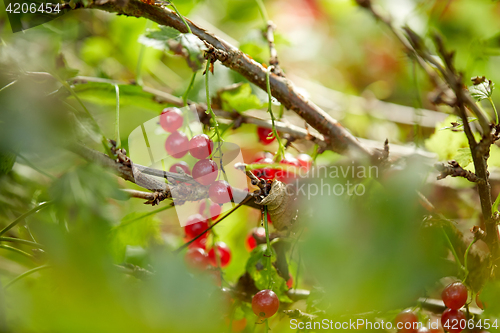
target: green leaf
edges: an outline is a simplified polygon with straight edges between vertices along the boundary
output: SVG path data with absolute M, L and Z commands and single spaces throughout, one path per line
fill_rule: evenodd
M 500 304 L 498 300 L 500 296 L 500 281 L 491 281 L 486 284 L 481 292 L 480 296 L 481 300 L 485 306 L 485 315 L 490 316 L 496 316 L 500 315 Z
M 245 83 L 240 85 L 239 85 L 233 89 L 226 90 L 220 94 L 222 104 L 222 108 L 227 111 L 235 111 L 242 112 L 251 109 L 261 109 L 264 105 L 257 96 L 253 94 L 249 83 Z
M 472 155 L 470 149 L 471 148 L 459 148 L 454 158 L 463 168 L 467 167 L 472 161 Z
M 16 160 L 17 155 L 13 153 L 0 151 L 0 176 L 4 175 L 10 172 Z
M 159 26 L 160 30 L 150 30 L 144 35 L 139 38 L 139 42 L 147 46 L 162 50 L 170 50 L 179 55 L 185 57 L 189 66 L 195 71 L 199 70 L 202 66 L 204 59 L 202 52 L 207 49 L 205 45 L 198 37 L 191 33 L 181 33 L 171 27 Z
M 464 162 L 468 161 L 468 157 L 465 149 L 469 149 L 467 137 L 463 131 L 451 131 L 446 129 L 449 124 L 458 124 L 457 120 L 455 116 L 449 116 L 442 122 L 437 124 L 435 133 L 430 136 L 425 142 L 425 145 L 428 150 L 437 154 L 440 161 L 441 160 L 449 160 L 460 159 Z M 462 168 L 466 166 L 461 164 Z
M 268 289 L 269 285 L 268 274 L 266 270 L 268 257 L 265 256 L 266 244 L 261 244 L 252 251 L 246 265 L 246 270 L 254 280 L 256 286 L 259 290 Z M 277 271 L 273 265 L 271 271 L 271 278 L 273 282 L 272 289 L 277 295 L 281 302 L 292 302 L 286 294 L 288 288 L 284 279 L 279 276 Z M 273 248 L 271 259 L 274 263 L 276 259 L 276 254 Z
M 182 46 L 186 49 L 189 55 L 188 60 L 188 64 L 194 71 L 199 70 L 202 66 L 204 59 L 202 51 L 206 50 L 205 44 L 197 37 L 193 34 L 188 33 L 186 34 L 181 34 L 180 38 L 180 42 Z
M 155 48 L 161 50 L 168 50 L 170 49 L 167 42 L 172 39 L 178 38 L 181 33 L 175 29 L 171 27 L 163 26 L 159 26 L 160 30 L 147 30 L 146 34 L 139 37 L 139 42 L 146 46 Z
M 122 262 L 125 257 L 127 246 L 141 247 L 145 248 L 149 245 L 151 241 L 160 241 L 160 236 L 159 221 L 152 215 L 146 215 L 143 213 L 134 212 L 127 215 L 122 219 L 120 224 L 112 229 L 111 234 L 111 241 L 113 253 L 118 262 Z
M 92 82 L 87 82 L 89 83 L 75 85 L 73 89 L 83 101 L 87 101 L 99 105 L 116 106 L 116 93 L 114 85 L 108 83 Z M 155 100 L 154 95 L 143 91 L 141 87 L 136 85 L 118 85 L 120 93 L 120 104 L 127 107 L 134 106 L 147 109 L 155 110 L 159 109 L 159 105 Z
M 478 77 L 472 78 L 474 85 L 468 87 L 468 89 L 472 97 L 478 101 L 482 101 L 481 100 L 490 98 L 493 92 L 494 87 L 494 83 L 490 80 L 487 80 L 484 76 L 482 77 Z

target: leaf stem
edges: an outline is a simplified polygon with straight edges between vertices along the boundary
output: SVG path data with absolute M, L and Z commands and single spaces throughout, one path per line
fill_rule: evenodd
M 198 72 L 194 72 L 192 76 L 189 84 L 185 92 L 182 97 L 184 106 L 187 106 L 187 103 L 188 95 L 190 92 L 194 84 L 197 73 Z
M 8 225 L 1 230 L 0 231 L 0 237 L 4 234 L 9 230 L 15 226 L 24 219 L 28 216 L 46 207 L 52 203 L 50 202 L 45 202 L 41 204 L 37 206 L 36 206 L 27 212 L 23 214 L 17 218 Z
M 114 228 L 115 230 L 121 227 L 127 226 L 142 219 L 147 217 L 158 213 L 163 211 L 175 207 L 170 205 L 166 205 L 162 207 L 157 209 L 150 212 L 148 212 L 131 220 L 126 223 L 118 225 Z
M 463 267 L 459 258 L 455 250 L 453 245 L 446 232 L 444 229 L 445 228 L 441 228 L 449 247 L 455 259 L 457 265 L 459 269 L 459 272 L 464 270 L 464 267 Z
M 116 100 L 116 104 L 115 123 L 115 129 L 116 147 L 119 148 L 121 147 L 120 130 L 120 95 L 119 88 L 118 84 L 115 84 Z
M 23 239 L 11 237 L 0 237 L 0 242 L 16 242 L 22 244 L 29 245 L 31 246 L 40 248 L 44 245 L 34 242 Z
M 174 10 L 176 13 L 181 19 L 185 25 L 188 31 L 188 33 L 191 33 L 192 35 L 192 31 L 184 17 L 182 16 L 176 7 L 173 2 L 170 1 L 170 5 Z
M 270 74 L 271 72 L 274 68 L 274 66 L 270 66 L 267 68 L 266 77 L 266 84 L 268 96 L 268 111 L 271 117 L 273 134 L 275 137 L 279 145 L 277 155 L 276 153 L 275 160 L 279 162 L 284 155 L 284 153 L 285 149 L 281 141 L 275 126 L 275 119 L 274 115 L 272 111 L 272 96 L 270 84 Z
M 19 280 L 31 274 L 43 269 L 49 268 L 52 266 L 46 265 L 41 265 L 43 266 L 39 266 L 25 272 L 15 278 L 4 286 L 4 289 L 6 289 L 14 283 Z
M 464 260 L 465 276 L 463 280 L 463 282 L 465 282 L 467 278 L 469 273 L 468 266 L 468 255 L 472 246 L 477 240 L 477 238 L 474 238 L 474 239 L 469 245 L 466 250 L 465 254 L 464 255 Z
M 10 251 L 15 252 L 22 255 L 27 257 L 33 260 L 34 259 L 33 255 L 30 254 L 17 248 L 11 246 L 0 244 L 0 249 L 5 249 Z
M 214 130 L 219 141 L 220 143 L 222 140 L 219 130 L 219 126 L 214 111 L 212 110 L 211 103 L 209 87 L 209 79 L 210 69 L 211 59 L 209 58 L 208 57 L 205 72 L 205 80 L 206 92 L 207 108 L 206 113 L 211 115 L 212 119 L 214 123 Z
M 51 180 L 55 180 L 57 178 L 42 170 L 35 165 L 25 157 L 18 152 L 15 154 L 22 159 L 26 165 L 30 167 L 34 170 L 47 177 L 51 179 Z
M 5 87 L 0 88 L 0 92 L 9 87 L 13 85 L 18 81 L 16 80 L 15 80 L 11 82 L 4 86 Z
M 269 19 L 267 12 L 267 11 L 262 0 L 256 0 L 256 2 L 258 6 L 259 10 L 264 21 L 264 25 L 267 26 Z
M 492 106 L 493 109 L 495 113 L 495 117 L 496 121 L 495 124 L 498 124 L 499 122 L 499 118 L 497 110 L 493 101 L 491 97 L 489 97 L 488 100 Z

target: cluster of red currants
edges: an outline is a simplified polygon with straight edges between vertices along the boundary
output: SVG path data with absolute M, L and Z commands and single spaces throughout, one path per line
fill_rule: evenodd
M 230 262 L 231 258 L 231 252 L 228 246 L 223 242 L 216 242 L 207 253 L 206 244 L 209 231 L 207 231 L 193 242 L 190 245 L 185 257 L 187 264 L 192 267 L 199 270 L 204 270 L 211 265 L 217 268 L 218 264 L 217 262 L 219 259 L 220 267 L 222 268 L 226 267 Z M 207 209 L 205 201 L 203 201 L 200 206 L 198 214 L 195 214 L 189 217 L 185 229 L 185 241 L 189 241 L 195 238 L 204 232 L 209 226 L 208 221 L 208 217 L 215 219 L 220 215 L 221 209 L 220 205 L 212 202 Z M 217 258 L 216 255 L 215 251 L 217 251 Z
M 218 174 L 218 165 L 210 157 L 213 151 L 214 145 L 213 141 L 205 134 L 199 134 L 194 136 L 189 140 L 186 134 L 179 130 L 183 124 L 184 120 L 182 113 L 178 108 L 170 107 L 163 110 L 160 116 L 160 124 L 163 129 L 170 133 L 165 143 L 165 148 L 168 154 L 175 158 L 183 158 L 188 152 L 198 160 L 191 170 L 187 163 L 183 161 L 177 162 L 170 167 L 169 171 L 173 173 L 177 173 L 177 167 L 181 168 L 186 174 L 192 175 L 195 180 L 199 183 L 206 186 L 210 185 L 209 192 L 210 199 L 214 202 L 221 204 L 232 201 L 232 190 L 229 184 L 223 180 L 216 181 Z
M 466 286 L 460 282 L 455 282 L 448 285 L 443 291 L 441 295 L 443 301 L 447 309 L 442 313 L 440 322 L 441 322 L 442 327 L 436 328 L 418 327 L 418 318 L 415 313 L 408 311 L 404 311 L 396 315 L 395 324 L 401 323 L 396 327 L 402 327 L 398 332 L 409 333 L 427 333 L 425 332 L 439 333 L 443 333 L 443 327 L 450 333 L 460 333 L 466 328 L 472 328 L 468 326 L 472 323 L 467 322 L 465 314 L 460 309 L 466 304 L 468 297 L 468 291 Z M 476 302 L 481 309 L 484 306 L 476 295 Z M 487 333 L 488 331 L 481 330 L 482 333 Z
M 295 179 L 299 171 L 306 173 L 311 167 L 313 162 L 312 157 L 307 154 L 300 154 L 296 157 L 289 153 L 285 153 L 284 158 L 278 163 L 284 166 L 290 166 L 292 170 L 288 169 L 269 168 L 265 167 L 261 169 L 256 169 L 252 171 L 258 178 L 262 178 L 266 180 L 273 180 L 275 179 L 287 183 Z M 274 164 L 274 154 L 267 152 L 266 153 L 262 153 L 256 156 L 254 160 L 251 164 L 257 165 L 260 164 Z
M 468 291 L 466 286 L 460 282 L 454 282 L 445 287 L 441 295 L 443 301 L 447 309 L 443 313 L 441 317 L 441 322 L 448 332 L 453 333 L 459 333 L 468 326 L 465 314 L 459 310 L 461 308 L 466 304 L 468 296 Z

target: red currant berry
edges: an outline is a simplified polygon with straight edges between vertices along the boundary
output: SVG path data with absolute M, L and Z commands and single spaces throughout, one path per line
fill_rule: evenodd
M 191 216 L 187 219 L 186 226 L 184 227 L 186 236 L 187 237 L 191 239 L 194 238 L 200 234 L 205 230 L 208 228 L 208 224 L 206 220 L 203 216 L 199 214 L 196 214 Z
M 405 333 L 413 333 L 417 331 L 418 327 L 418 317 L 412 312 L 408 310 L 401 312 L 396 316 L 395 321 L 396 328 L 398 329 L 398 332 Z
M 204 250 L 206 250 L 207 237 L 208 233 L 209 232 L 207 232 L 188 245 L 188 248 L 200 248 Z M 191 238 L 186 237 L 183 241 L 188 242 L 193 239 Z
M 194 166 L 192 170 L 192 175 L 194 179 L 198 182 L 203 185 L 208 185 L 212 183 L 216 180 L 218 173 L 218 168 L 215 162 L 211 160 L 204 159 L 198 161 Z
M 467 326 L 466 317 L 462 311 L 458 310 L 450 309 L 446 309 L 443 313 L 441 317 L 441 323 L 444 328 L 450 333 L 459 333 Z
M 201 202 L 199 209 L 199 213 L 208 219 L 209 217 L 213 220 L 217 219 L 221 212 L 221 207 L 219 204 L 215 203 L 209 201 L 210 205 L 209 207 L 209 211 L 207 212 L 206 204 L 206 200 L 205 200 Z
M 182 113 L 178 108 L 172 107 L 168 107 L 170 108 L 165 108 L 162 112 L 160 116 L 160 124 L 163 129 L 168 132 L 172 133 L 179 129 L 182 126 L 183 122 L 183 118 Z
M 201 134 L 193 136 L 189 143 L 189 151 L 192 156 L 198 159 L 204 159 L 211 155 L 213 148 L 213 141 L 205 134 Z
M 297 159 L 301 167 L 306 168 L 304 169 L 308 170 L 311 168 L 313 161 L 312 157 L 310 155 L 306 154 L 299 154 L 297 157 Z
M 246 318 L 244 318 L 237 320 L 233 320 L 232 322 L 228 319 L 226 319 L 226 323 L 228 327 L 231 324 L 231 332 L 235 333 L 242 332 L 245 328 L 247 324 L 247 322 Z
M 170 134 L 165 143 L 165 148 L 168 154 L 175 158 L 180 158 L 187 154 L 189 141 L 187 137 L 184 133 L 177 131 L 171 134 Z
M 292 276 L 290 275 L 289 274 L 289 278 L 286 283 L 286 284 L 289 289 L 291 289 L 293 286 L 294 281 Z
M 257 227 L 259 228 L 254 228 L 251 233 L 247 236 L 246 242 L 246 246 L 249 251 L 252 251 L 258 245 L 255 237 L 264 238 L 266 237 L 265 232 L 265 228 L 261 227 Z
M 257 162 L 266 158 L 269 158 L 271 159 L 275 156 L 272 153 L 268 152 L 263 152 L 263 151 L 256 154 L 253 159 L 253 162 Z
M 443 301 L 448 308 L 452 309 L 457 310 L 464 306 L 467 300 L 468 296 L 468 292 L 466 286 L 459 282 L 454 282 L 447 286 L 443 291 L 441 296 Z
M 222 268 L 226 267 L 229 263 L 231 259 L 231 252 L 228 246 L 223 242 L 217 242 L 214 247 L 210 250 L 208 254 L 209 260 L 211 264 L 215 267 L 217 266 L 217 257 L 216 259 L 214 248 L 215 247 L 217 250 L 218 255 L 220 262 L 221 268 Z
M 280 303 L 278 298 L 276 294 L 271 290 L 261 290 L 253 296 L 252 301 L 252 310 L 259 318 L 263 319 L 268 318 L 274 315 L 278 310 Z
M 270 137 L 268 136 L 273 132 L 272 129 L 271 129 L 260 127 L 257 128 L 257 132 L 259 139 L 259 141 L 265 145 L 267 145 L 271 143 L 275 140 L 275 137 L 274 136 Z
M 199 270 L 203 270 L 206 269 L 209 263 L 209 259 L 208 256 L 204 250 L 200 248 L 191 248 L 186 252 L 185 259 L 186 263 L 191 267 Z
M 225 181 L 223 180 L 219 180 L 212 184 L 209 188 L 209 196 L 212 201 L 219 204 L 223 204 L 231 201 L 233 197 L 232 192 L 231 186 Z
M 295 172 L 291 170 L 286 170 L 282 169 L 284 170 L 278 170 L 276 173 L 276 179 L 277 179 L 283 182 L 287 182 L 291 180 L 295 177 Z M 280 164 L 282 164 L 299 168 L 300 164 L 298 160 L 289 154 L 286 154 L 284 159 L 280 161 Z
M 189 166 L 186 162 L 182 161 L 181 161 L 174 164 L 169 168 L 169 172 L 174 173 L 178 173 L 177 171 L 177 167 L 181 168 L 186 174 L 191 175 L 191 171 Z
M 476 304 L 480 309 L 484 310 L 485 305 L 484 305 L 479 296 L 480 296 L 480 293 L 479 293 L 477 294 L 476 295 L 475 300 Z
M 274 179 L 276 174 L 278 170 L 270 168 L 262 168 L 264 169 L 259 169 L 253 170 L 254 175 L 258 178 L 262 178 L 267 180 L 271 180 Z M 256 161 L 252 164 L 272 164 L 275 162 L 270 158 L 264 158 Z

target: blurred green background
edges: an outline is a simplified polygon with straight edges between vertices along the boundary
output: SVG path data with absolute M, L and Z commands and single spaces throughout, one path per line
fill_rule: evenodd
M 119 188 L 141 189 L 85 161 L 66 149 L 69 143 L 79 140 L 100 151 L 99 135 L 76 99 L 60 87 L 62 82 L 42 73 L 53 73 L 63 81 L 75 75 L 95 77 L 125 82 L 120 89 L 120 132 L 123 147 L 128 148 L 127 139 L 132 130 L 158 115 L 165 106 L 127 83 L 137 82 L 181 97 L 188 86 L 193 71 L 182 57 L 139 44 L 139 37 L 157 26 L 146 19 L 120 16 L 96 10 L 74 10 L 53 21 L 15 34 L 11 32 L 4 6 L 0 3 L 0 88 L 0 127 L 0 224 L 1 228 L 42 202 L 51 201 L 52 205 L 21 220 L 20 224 L 3 236 L 33 240 L 43 245 L 43 251 L 33 251 L 29 245 L 1 242 L 22 250 L 24 254 L 0 247 L 0 284 L 4 287 L 24 272 L 44 264 L 43 268 L 0 291 L 0 332 L 227 332 L 229 319 L 247 318 L 246 332 L 263 332 L 247 302 L 232 299 L 216 285 L 211 274 L 193 274 L 186 266 L 182 257 L 171 252 L 183 243 L 183 230 L 167 200 L 159 208 L 143 205 L 141 200 L 127 198 Z M 403 171 L 387 181 L 363 179 L 368 193 L 359 197 L 320 195 L 301 202 L 300 233 L 293 234 L 286 243 L 288 267 L 298 289 L 313 290 L 308 300 L 282 302 L 283 309 L 298 309 L 341 321 L 370 311 L 390 321 L 400 309 L 416 305 L 419 297 L 438 297 L 441 278 L 455 275 L 441 234 L 422 233 L 421 226 L 425 211 L 419 206 L 416 189 L 428 194 L 441 211 L 459 222 L 459 230 L 468 230 L 477 216 L 477 199 L 464 181 L 452 179 L 440 187 L 426 181 L 430 171 L 428 160 L 407 160 Z M 440 160 L 462 158 L 465 165 L 470 163 L 463 134 L 439 130 L 455 119 L 446 107 L 435 108 L 426 98 L 433 87 L 415 62 L 406 55 L 391 33 L 351 0 L 265 0 L 264 4 L 277 29 L 275 39 L 282 70 L 309 96 L 358 137 L 377 142 L 379 149 L 387 137 L 392 144 L 432 151 Z M 500 79 L 500 3 L 489 0 L 383 0 L 374 2 L 394 17 L 398 27 L 406 24 L 425 37 L 438 30 L 445 38 L 448 48 L 456 51 L 456 66 L 467 78 L 483 75 L 497 83 Z M 183 15 L 233 44 L 259 62 L 268 64 L 269 52 L 261 31 L 264 25 L 255 0 L 179 0 L 174 2 Z M 233 260 L 223 271 L 223 287 L 230 290 L 245 273 L 249 259 L 262 253 L 246 251 L 245 241 L 250 230 L 260 224 L 260 211 L 243 206 L 215 228 L 218 238 L 230 246 Z M 108 138 L 113 137 L 115 128 L 115 93 L 113 85 L 75 85 L 74 90 Z M 239 144 L 248 163 L 258 151 L 277 151 L 276 142 L 267 147 L 258 142 L 255 126 L 247 124 L 227 132 L 231 142 Z M 247 80 L 217 63 L 210 84 L 210 92 Z M 204 78 L 199 72 L 188 98 L 197 102 L 205 102 Z M 280 313 L 269 321 L 273 332 L 290 332 L 288 317 Z M 330 151 L 317 157 L 317 164 L 351 163 Z M 308 142 L 297 142 L 291 153 L 314 153 L 314 147 Z M 290 111 L 285 111 L 285 121 L 304 126 L 303 121 Z M 491 166 L 500 166 L 498 147 L 493 148 Z M 267 95 L 251 84 L 253 93 L 265 104 Z M 422 120 L 420 108 L 436 111 Z M 284 281 L 280 281 L 280 297 L 286 293 Z M 309 184 L 321 183 L 321 179 L 309 179 Z M 394 104 L 372 105 L 378 100 Z M 390 105 L 397 108 L 382 113 Z M 339 180 L 329 179 L 329 187 Z M 499 314 L 493 306 L 490 315 Z M 268 117 L 262 109 L 258 116 Z

